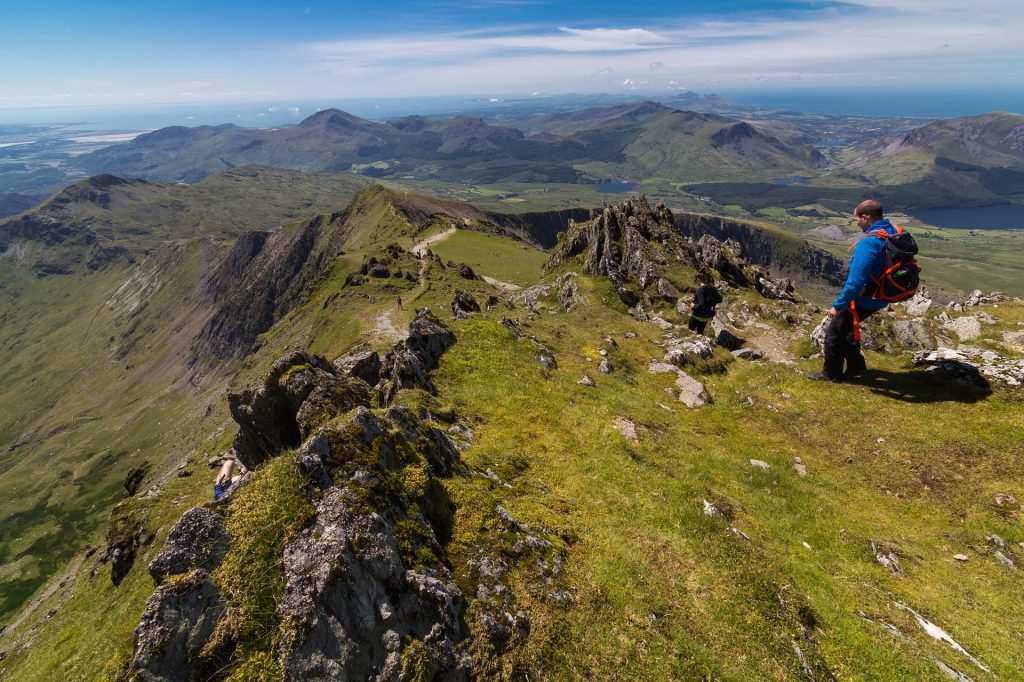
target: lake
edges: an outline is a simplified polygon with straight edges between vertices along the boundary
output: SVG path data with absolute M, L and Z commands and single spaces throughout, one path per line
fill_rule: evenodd
M 604 193 L 619 193 L 628 192 L 634 190 L 636 186 L 636 182 L 622 181 L 609 181 L 611 182 L 597 183 L 592 185 L 596 191 Z
M 926 223 L 938 227 L 960 229 L 1024 229 L 1024 206 L 1016 205 L 971 208 L 961 208 L 913 211 L 911 216 Z

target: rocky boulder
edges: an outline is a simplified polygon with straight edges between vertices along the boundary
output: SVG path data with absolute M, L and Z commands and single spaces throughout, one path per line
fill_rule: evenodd
M 558 288 L 558 300 L 564 311 L 569 311 L 578 305 L 582 305 L 584 301 L 576 281 L 575 273 L 567 273 L 557 279 L 555 284 Z
M 451 329 L 434 316 L 429 309 L 425 308 L 418 311 L 416 316 L 410 324 L 410 332 L 407 338 L 395 344 L 382 363 L 381 380 L 377 387 L 379 398 L 382 404 L 389 404 L 400 388 L 420 387 L 433 394 L 436 390 L 428 375 L 429 371 L 435 369 L 441 354 L 455 342 L 455 336 Z
M 716 319 L 712 324 L 716 335 L 715 342 L 717 345 L 731 351 L 740 349 L 746 343 L 745 339 L 738 336 L 729 330 Z
M 209 574 L 198 569 L 181 580 L 160 585 L 147 601 L 142 618 L 134 633 L 133 644 L 133 658 L 119 678 L 126 680 L 142 680 L 166 682 L 187 682 L 197 678 L 196 669 L 203 647 L 209 642 L 217 623 L 225 612 L 218 587 Z
M 924 316 L 932 304 L 932 300 L 923 290 L 919 290 L 913 297 L 904 304 L 906 313 L 914 317 Z
M 679 371 L 676 382 L 676 388 L 678 391 L 678 399 L 688 407 L 692 409 L 698 408 L 711 403 L 713 398 L 708 393 L 704 385 L 683 371 Z
M 374 386 L 379 382 L 382 365 L 381 360 L 377 352 L 366 348 L 361 348 L 349 352 L 334 360 L 332 364 L 339 373 L 363 380 L 370 386 Z
M 943 324 L 943 328 L 954 332 L 961 341 L 968 341 L 976 339 L 981 335 L 981 322 L 976 316 L 965 316 L 953 319 Z
M 332 679 L 388 680 L 400 678 L 403 651 L 415 641 L 423 644 L 419 654 L 437 679 L 469 679 L 471 661 L 466 654 L 456 651 L 455 645 L 465 636 L 460 622 L 464 604 L 463 595 L 445 571 L 418 572 L 404 567 L 393 530 L 380 514 L 363 511 L 365 504 L 345 488 L 330 488 L 317 506 L 315 522 L 292 539 L 285 548 L 284 563 L 286 583 L 278 610 L 285 627 L 279 653 L 285 680 Z
M 371 401 L 370 387 L 363 380 L 342 375 L 323 357 L 300 352 L 280 358 L 272 367 L 260 386 L 228 395 L 229 410 L 240 429 L 233 442 L 234 450 L 242 462 L 251 469 L 286 448 L 297 447 L 314 428 L 334 416 L 360 405 L 369 405 Z
M 899 320 L 892 325 L 893 335 L 897 343 L 904 348 L 917 349 L 935 348 L 935 339 L 922 319 Z
M 451 304 L 452 315 L 457 319 L 466 319 L 470 313 L 480 312 L 480 306 L 472 295 L 468 292 L 460 290 L 455 293 L 454 299 Z
M 154 580 L 158 584 L 162 583 L 168 576 L 186 573 L 194 569 L 210 570 L 218 565 L 222 559 L 227 546 L 227 535 L 222 517 L 216 512 L 204 507 L 196 507 L 185 512 L 171 530 L 164 545 L 150 564 L 149 571 Z
M 924 350 L 916 352 L 913 357 L 914 364 L 925 367 L 928 372 L 959 384 L 988 387 L 991 380 L 1012 388 L 1024 387 L 1024 360 L 1003 358 L 994 352 L 962 345 L 958 350 L 942 347 L 932 350 Z

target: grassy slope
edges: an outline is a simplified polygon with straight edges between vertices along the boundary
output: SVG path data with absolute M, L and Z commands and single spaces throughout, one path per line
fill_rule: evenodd
M 887 395 L 883 387 L 819 385 L 783 366 L 733 363 L 725 374 L 706 377 L 717 404 L 693 413 L 675 403 L 672 414 L 659 407 L 670 380 L 645 373 L 645 357 L 659 357 L 652 332 L 605 309 L 590 307 L 562 318 L 543 315 L 526 328 L 558 352 L 559 370 L 546 377 L 537 367 L 529 346 L 488 321 L 457 326 L 460 342 L 443 360 L 439 383 L 461 409 L 478 416 L 480 440 L 466 457 L 472 465 L 490 467 L 516 484 L 502 504 L 530 525 L 563 528 L 580 539 L 571 552 L 568 582 L 579 588 L 576 608 L 545 614 L 551 639 L 533 641 L 535 662 L 553 677 L 605 677 L 611 669 L 626 680 L 711 675 L 734 679 L 799 679 L 798 665 L 787 640 L 795 628 L 778 598 L 806 602 L 818 617 L 820 646 L 831 668 L 845 679 L 891 679 L 935 675 L 929 655 L 937 655 L 964 671 L 970 663 L 929 640 L 892 601 L 897 597 L 939 624 L 1002 677 L 1024 666 L 1012 614 L 1021 607 L 1020 579 L 983 552 L 986 533 L 1020 541 L 1019 524 L 994 508 L 996 492 L 1024 493 L 1012 471 L 1024 462 L 1020 445 L 1019 402 L 999 396 L 974 402 L 921 376 L 899 357 L 873 356 L 868 361 L 920 399 L 911 403 Z M 725 499 L 736 512 L 734 523 L 753 539 L 749 546 L 702 513 L 702 498 Z M 870 541 L 890 542 L 901 547 L 906 578 L 892 577 L 873 560 Z M 609 356 L 619 371 L 607 377 L 593 373 L 603 335 L 610 332 L 620 345 Z M 631 445 L 611 428 L 615 416 L 625 416 L 642 426 L 640 444 Z M 858 614 L 895 623 L 910 636 L 900 640 Z M 582 388 L 574 383 L 585 372 L 597 377 L 597 389 Z M 748 458 L 766 459 L 773 467 L 766 473 L 750 467 Z M 791 466 L 800 456 L 811 474 L 801 479 Z M 591 300 L 608 295 L 596 281 L 585 294 Z M 965 565 L 951 559 L 959 551 L 972 555 Z M 629 328 L 642 334 L 634 341 L 621 336 Z
M 459 342 L 444 357 L 436 379 L 443 396 L 474 421 L 477 443 L 463 456 L 471 466 L 491 468 L 514 486 L 489 492 L 523 522 L 563 534 L 572 544 L 561 582 L 577 590 L 573 608 L 560 607 L 544 597 L 546 590 L 521 573 L 512 585 L 532 616 L 532 636 L 517 669 L 552 678 L 690 679 L 705 674 L 728 679 L 800 679 L 799 665 L 791 644 L 809 607 L 817 618 L 819 647 L 830 667 L 844 679 L 922 678 L 936 675 L 932 654 L 980 680 L 989 678 L 960 656 L 923 635 L 909 615 L 894 608 L 892 594 L 941 626 L 1004 679 L 1023 667 L 1016 624 L 1022 593 L 1019 576 L 1004 569 L 983 550 L 987 533 L 1022 542 L 1019 523 L 992 502 L 997 491 L 1024 498 L 1017 472 L 1024 461 L 1020 446 L 1019 403 L 1002 394 L 980 399 L 933 384 L 899 357 L 872 354 L 868 362 L 917 397 L 910 401 L 894 398 L 883 385 L 833 386 L 808 382 L 787 366 L 733 362 L 725 373 L 703 376 L 717 402 L 692 413 L 663 393 L 671 378 L 646 373 L 647 358 L 660 358 L 659 331 L 600 304 L 616 299 L 605 281 L 581 279 L 588 305 L 573 312 L 528 319 L 524 310 L 499 307 L 478 318 L 454 325 Z M 127 637 L 148 592 L 149 579 L 141 569 L 177 514 L 209 493 L 201 475 L 177 480 L 153 504 L 160 533 L 119 590 L 81 570 L 64 592 L 70 606 L 41 625 L 31 649 L 0 663 L 0 673 L 19 680 L 90 679 L 127 653 Z M 307 302 L 266 335 L 264 347 L 247 361 L 235 385 L 249 383 L 290 343 L 334 356 L 359 339 L 382 313 L 403 324 L 415 305 L 444 310 L 456 286 L 485 294 L 488 285 L 457 280 L 449 271 L 432 272 L 425 287 L 401 280 L 374 280 L 355 291 L 340 287 L 346 273 L 361 262 L 361 253 L 348 253 Z M 477 479 L 451 481 L 453 498 L 467 502 L 457 517 L 456 542 L 472 542 L 481 496 L 473 493 Z M 560 368 L 548 374 L 539 369 L 533 347 L 495 322 L 507 314 L 555 350 Z M 900 546 L 906 578 L 893 577 L 873 561 L 871 539 Z M 701 511 L 704 497 L 735 510 L 733 524 L 751 537 L 749 544 Z M 626 416 L 641 425 L 639 445 L 627 443 L 610 425 L 614 416 Z M 620 343 L 609 351 L 616 373 L 606 376 L 594 372 L 605 333 Z M 518 258 L 520 245 L 481 235 L 489 254 Z M 990 309 L 1008 330 L 1024 319 L 1019 309 Z M 905 639 L 863 619 L 860 614 L 899 625 Z M 211 454 L 228 433 L 199 444 L 199 455 Z M 584 371 L 598 378 L 595 390 L 575 384 Z M 749 466 L 749 458 L 766 459 L 773 467 L 766 473 Z M 801 479 L 791 467 L 798 455 L 810 473 Z M 393 296 L 400 293 L 407 302 L 405 313 L 394 307 Z M 958 551 L 972 557 L 964 565 L 951 560 Z M 198 425 L 201 434 L 215 435 L 210 422 Z M 25 632 L 30 620 L 5 639 Z M 481 274 L 498 274 L 481 262 Z
M 5 499 L 0 530 L 0 623 L 4 623 L 74 555 L 102 538 L 109 509 L 124 493 L 122 483 L 129 470 L 148 461 L 159 472 L 194 454 L 181 435 L 221 387 L 215 375 L 199 386 L 188 385 L 184 359 L 189 343 L 204 319 L 201 311 L 183 306 L 205 260 L 216 258 L 217 243 L 184 239 L 199 234 L 230 236 L 248 228 L 268 229 L 305 210 L 339 210 L 364 182 L 362 178 L 314 175 L 260 168 L 243 168 L 209 178 L 197 186 L 147 185 L 118 186 L 108 209 L 83 201 L 75 216 L 117 244 L 128 238 L 135 252 L 151 252 L 135 268 L 116 261 L 105 270 L 38 279 L 25 269 L 0 259 L 0 347 L 5 358 L 0 373 L 0 499 Z
M 476 273 L 522 286 L 532 284 L 541 276 L 542 268 L 548 257 L 547 253 L 536 248 L 523 244 L 510 248 L 503 240 L 496 240 L 492 236 L 468 230 L 461 230 L 430 248 L 445 261 L 452 260 L 465 263 L 473 268 Z

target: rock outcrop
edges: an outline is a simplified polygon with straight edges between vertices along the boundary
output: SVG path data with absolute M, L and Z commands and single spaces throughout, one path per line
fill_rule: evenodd
M 134 655 L 130 667 L 118 676 L 119 680 L 147 680 L 163 682 L 188 682 L 196 678 L 196 666 L 202 650 L 211 637 L 225 610 L 219 587 L 209 574 L 198 569 L 179 580 L 159 586 L 147 601 L 144 613 L 134 633 L 133 646 Z
M 149 565 L 149 571 L 155 582 L 160 585 L 168 576 L 183 574 L 195 569 L 210 570 L 220 563 L 227 546 L 227 535 L 222 517 L 216 512 L 204 507 L 196 507 L 185 512 L 170 532 L 164 545 Z
M 324 357 L 298 352 L 277 360 L 260 386 L 229 395 L 228 401 L 232 416 L 239 425 L 239 431 L 234 440 L 233 447 L 240 460 L 251 469 L 286 448 L 295 447 L 317 426 L 333 416 L 359 405 L 368 405 L 371 399 L 371 389 L 363 380 L 340 374 Z
M 241 428 L 234 442 L 238 456 L 254 467 L 294 446 L 295 480 L 314 511 L 287 537 L 282 554 L 283 587 L 276 611 L 282 633 L 270 655 L 283 680 L 332 679 L 388 680 L 421 679 L 467 680 L 474 676 L 471 640 L 499 654 L 521 644 L 529 635 L 530 621 L 509 585 L 509 572 L 520 562 L 532 564 L 547 585 L 563 561 L 543 534 L 517 523 L 499 507 L 484 522 L 495 527 L 495 537 L 475 550 L 466 567 L 474 609 L 456 581 L 446 549 L 451 539 L 456 508 L 441 480 L 469 473 L 449 432 L 468 442 L 474 437 L 467 423 L 450 414 L 445 428 L 432 413 L 387 404 L 404 387 L 422 392 L 431 389 L 429 371 L 454 340 L 453 332 L 424 309 L 410 323 L 410 332 L 382 362 L 364 349 L 348 353 L 332 364 L 318 356 L 296 352 L 276 362 L 259 386 L 230 397 L 231 409 Z M 134 656 L 121 672 L 120 679 L 187 680 L 208 675 L 210 665 L 224 666 L 235 647 L 237 608 L 217 580 L 233 548 L 220 514 L 225 509 L 195 508 L 182 515 L 149 569 L 158 585 L 135 632 Z M 373 390 L 363 378 L 380 377 Z M 249 486 L 260 486 L 259 471 Z

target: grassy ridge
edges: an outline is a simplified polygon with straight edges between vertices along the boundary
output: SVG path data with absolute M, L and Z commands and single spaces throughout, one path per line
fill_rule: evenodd
M 932 654 L 963 670 L 971 664 L 926 637 L 894 600 L 905 601 L 945 628 L 998 674 L 1012 675 L 1024 662 L 1012 634 L 1013 611 L 1020 608 L 1019 579 L 983 551 L 986 533 L 1019 540 L 1019 526 L 992 508 L 996 490 L 1019 496 L 1023 491 L 1011 472 L 1022 463 L 1016 402 L 999 398 L 975 399 L 933 383 L 892 356 L 868 359 L 925 401 L 908 403 L 869 386 L 830 387 L 808 382 L 788 367 L 734 362 L 726 373 L 705 378 L 717 404 L 693 413 L 675 403 L 671 413 L 658 406 L 670 380 L 645 373 L 643 357 L 657 355 L 650 334 L 624 319 L 590 307 L 561 320 L 542 316 L 525 327 L 558 351 L 559 371 L 547 375 L 538 368 L 529 348 L 505 330 L 482 321 L 457 326 L 460 342 L 442 362 L 439 381 L 460 408 L 479 417 L 481 438 L 466 458 L 473 466 L 490 467 L 516 484 L 501 502 L 530 525 L 562 528 L 576 536 L 568 581 L 578 587 L 578 606 L 563 612 L 541 608 L 554 636 L 531 641 L 531 659 L 553 677 L 601 677 L 614 669 L 627 680 L 710 675 L 733 679 L 801 677 L 790 643 L 802 630 L 780 600 L 805 604 L 815 616 L 820 650 L 839 677 L 858 679 L 918 678 L 935 674 Z M 874 562 L 871 540 L 899 545 L 907 577 L 895 578 Z M 749 545 L 702 512 L 702 499 L 719 500 L 734 511 L 733 523 L 751 537 Z M 618 370 L 608 377 L 594 374 L 595 349 L 608 332 L 621 344 L 608 355 Z M 611 428 L 615 416 L 625 416 L 641 425 L 640 444 L 630 444 Z M 896 623 L 909 638 L 901 641 L 860 615 Z M 965 451 L 964 423 L 985 425 Z M 584 389 L 574 383 L 585 371 L 597 377 L 597 389 Z M 766 473 L 750 467 L 749 458 L 765 459 L 773 467 Z M 792 467 L 799 456 L 812 473 L 801 479 Z M 962 550 L 973 555 L 966 565 L 951 558 Z M 643 334 L 634 341 L 619 335 L 630 328 Z M 945 489 L 925 489 L 939 477 L 947 481 Z M 587 297 L 601 296 L 599 283 Z M 964 492 L 951 500 L 952 487 Z
M 487 537 L 481 521 L 498 502 L 520 521 L 559 537 L 568 551 L 557 585 L 538 584 L 530 566 L 517 567 L 509 584 L 531 620 L 531 638 L 488 675 L 560 679 L 803 679 L 795 642 L 812 666 L 824 663 L 841 679 L 920 679 L 938 676 L 934 655 L 977 680 L 993 679 L 946 646 L 927 637 L 898 600 L 940 625 L 1003 680 L 1024 669 L 1016 620 L 1024 604 L 1019 575 L 1004 569 L 986 549 L 985 535 L 996 533 L 1012 543 L 1024 541 L 1017 508 L 996 505 L 1000 493 L 1022 500 L 1019 400 L 1012 392 L 986 395 L 944 385 L 909 366 L 904 356 L 869 354 L 868 363 L 879 370 L 869 383 L 835 386 L 807 381 L 789 365 L 735 361 L 723 351 L 699 373 L 716 403 L 692 412 L 666 394 L 674 377 L 647 373 L 647 362 L 662 357 L 661 330 L 626 316 L 607 280 L 580 276 L 584 305 L 564 314 L 553 297 L 539 316 L 505 304 L 453 326 L 458 342 L 443 357 L 434 379 L 444 400 L 471 421 L 477 439 L 462 457 L 476 470 L 490 469 L 512 486 L 492 485 L 479 476 L 445 482 L 459 506 L 450 553 L 456 560 Z M 209 475 L 200 465 L 192 478 L 171 478 L 163 491 L 140 506 L 155 537 L 119 589 L 111 587 L 104 569 L 92 580 L 90 559 L 27 620 L 2 635 L 4 649 L 35 627 L 30 647 L 0 662 L 0 676 L 18 680 L 85 679 L 108 676 L 128 653 L 130 632 L 153 585 L 143 568 L 181 512 L 209 497 Z M 469 289 L 479 298 L 496 291 L 431 262 L 421 283 L 400 278 L 372 279 L 358 288 L 343 285 L 372 249 L 347 251 L 304 302 L 261 338 L 260 349 L 244 362 L 232 386 L 250 385 L 286 349 L 308 348 L 332 358 L 359 341 L 385 350 L 391 343 L 377 332 L 385 318 L 403 331 L 414 307 L 429 305 L 447 320 L 447 306 L 455 289 Z M 167 458 L 173 456 L 170 440 L 181 440 L 194 466 L 224 446 L 231 434 L 221 399 L 206 415 L 204 404 L 150 417 Z M 460 232 L 435 250 L 498 278 L 526 277 L 532 266 L 508 270 L 525 253 L 519 244 L 487 235 Z M 556 354 L 558 369 L 542 370 L 533 345 L 497 323 L 509 316 Z M 871 551 L 872 540 L 898 551 L 905 576 L 896 577 L 878 565 Z M 984 307 L 1000 321 L 996 331 L 1017 330 L 1024 317 L 1018 306 Z M 638 424 L 639 442 L 629 442 L 613 427 L 616 416 Z M 264 637 L 246 654 L 254 669 L 267 670 Z M 595 372 L 603 348 L 616 371 L 608 376 Z M 727 519 L 704 515 L 705 498 L 723 510 Z M 257 571 L 273 553 L 263 547 L 257 561 L 241 560 Z M 402 254 L 395 266 L 415 270 L 420 261 Z M 399 222 L 386 222 L 386 238 L 403 233 Z M 577 385 L 584 372 L 596 378 L 595 389 Z M 555 588 L 571 591 L 570 601 L 550 598 Z M 792 468 L 797 456 L 808 467 L 804 478 Z M 181 425 L 168 434 L 158 427 L 169 419 Z M 767 472 L 751 467 L 750 458 L 770 463 Z M 750 292 L 739 292 L 738 298 L 765 302 Z M 882 622 L 896 625 L 904 635 L 895 636 Z M 269 476 L 267 491 L 284 478 Z M 165 410 L 185 408 L 167 399 Z M 277 515 L 259 522 L 269 529 Z

